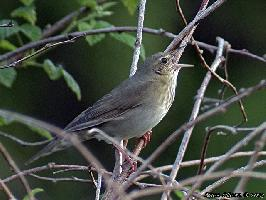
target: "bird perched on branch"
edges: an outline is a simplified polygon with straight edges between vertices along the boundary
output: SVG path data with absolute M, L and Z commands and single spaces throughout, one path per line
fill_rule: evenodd
M 101 130 L 111 137 L 118 141 L 142 136 L 158 124 L 167 113 L 173 102 L 175 95 L 175 91 L 178 73 L 181 68 L 190 66 L 192 65 L 181 64 L 177 64 L 176 57 L 177 50 L 171 50 L 170 52 L 164 53 L 157 53 L 146 59 L 144 63 L 138 67 L 138 69 L 133 76 L 124 81 L 90 107 L 84 111 L 65 127 L 65 131 L 71 134 L 76 134 L 81 141 L 88 140 L 94 138 L 107 140 L 102 135 L 89 132 L 90 129 L 97 128 Z M 56 138 L 52 141 L 38 153 L 31 158 L 27 163 L 29 163 L 54 152 L 59 151 L 71 146 L 71 144 L 67 139 L 61 138 Z

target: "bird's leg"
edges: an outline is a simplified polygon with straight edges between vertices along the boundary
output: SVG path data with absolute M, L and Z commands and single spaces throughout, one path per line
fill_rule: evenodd
M 123 158 L 127 162 L 131 165 L 132 172 L 135 172 L 137 168 L 137 164 L 125 151 L 121 146 L 114 144 L 113 144 L 116 149 L 122 154 Z
M 151 141 L 152 131 L 153 130 L 150 130 L 148 131 L 141 137 L 139 139 L 144 141 L 143 147 L 141 148 L 145 148 L 150 141 Z

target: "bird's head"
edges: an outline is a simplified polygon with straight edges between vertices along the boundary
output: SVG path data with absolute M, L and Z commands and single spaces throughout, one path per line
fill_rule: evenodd
M 171 51 L 166 53 L 162 52 L 157 53 L 147 58 L 144 62 L 138 69 L 139 72 L 142 73 L 146 74 L 150 76 L 156 77 L 157 76 L 166 77 L 164 76 L 170 77 L 175 76 L 177 75 L 179 70 L 183 67 L 191 67 L 192 65 L 183 64 L 179 64 L 176 62 L 175 51 Z

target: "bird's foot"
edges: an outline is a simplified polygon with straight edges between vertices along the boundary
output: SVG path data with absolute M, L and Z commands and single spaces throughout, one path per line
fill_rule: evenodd
M 144 141 L 143 147 L 141 148 L 145 148 L 150 141 L 151 141 L 152 131 L 153 130 L 150 130 L 148 131 L 139 139 Z
M 125 162 L 128 162 L 130 165 L 131 169 L 131 173 L 136 171 L 137 167 L 137 162 L 132 159 L 121 146 L 115 145 L 114 146 L 119 152 L 120 153 L 121 153 L 125 164 Z

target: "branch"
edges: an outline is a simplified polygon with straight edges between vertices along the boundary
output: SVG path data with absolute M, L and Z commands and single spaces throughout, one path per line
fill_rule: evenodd
M 3 156 L 4 157 L 11 168 L 12 169 L 13 169 L 15 173 L 20 173 L 20 169 L 18 167 L 15 162 L 12 158 L 11 156 L 6 149 L 2 144 L 0 141 L 0 151 Z M 20 174 L 19 177 L 20 180 L 26 191 L 29 196 L 29 198 L 30 200 L 34 200 L 35 199 L 31 191 L 31 189 L 28 182 L 25 177 L 24 175 Z
M 231 178 L 233 178 L 235 173 L 244 172 L 245 172 L 248 166 L 243 166 L 245 167 L 242 167 L 236 170 L 231 174 L 227 176 L 224 177 L 208 186 L 203 190 L 202 189 L 201 194 L 206 194 L 204 193 L 208 192 L 212 191 L 218 187 L 223 184 Z M 260 161 L 259 161 L 254 164 L 254 168 L 260 167 L 266 165 L 266 160 L 262 160 Z
M 172 191 L 176 190 L 180 190 L 184 186 L 193 184 L 196 180 L 206 181 L 223 177 L 230 175 L 232 175 L 234 177 L 250 177 L 266 180 L 266 174 L 262 172 L 241 172 L 223 171 L 221 172 L 214 172 L 208 175 L 209 176 L 203 175 L 199 175 L 189 178 L 186 179 L 180 182 L 179 181 L 179 185 L 169 186 L 161 186 L 150 188 L 144 189 L 140 191 L 131 191 L 133 192 L 129 193 L 128 198 L 133 199 L 139 199 L 140 197 L 158 194 L 168 190 Z
M 142 40 L 142 36 L 143 28 L 144 18 L 145 10 L 146 0 L 140 0 L 139 5 L 138 23 L 137 28 L 137 34 L 136 38 L 134 51 L 133 56 L 133 58 L 130 71 L 130 76 L 133 76 L 137 70 L 137 66 L 139 58 L 141 48 Z
M 1 109 L 0 110 L 0 116 L 7 118 L 12 119 L 26 125 L 38 127 L 49 131 L 54 133 L 57 137 L 66 139 L 68 141 L 77 149 L 87 162 L 91 164 L 97 171 L 99 173 L 103 173 L 103 179 L 104 179 L 107 186 L 111 183 L 110 177 L 106 174 L 103 172 L 107 171 L 105 169 L 95 156 L 79 141 L 78 137 L 74 134 L 68 134 L 63 130 L 57 127 L 47 123 L 24 115 Z
M 13 27 L 14 25 L 11 19 L 7 24 L 0 24 L 0 28 L 4 28 Z
M 88 166 L 76 165 L 66 165 L 51 163 L 48 164 L 43 166 L 42 166 L 29 169 L 22 171 L 21 171 L 18 173 L 10 176 L 4 179 L 3 180 L 4 183 L 10 182 L 16 179 L 21 175 L 27 176 L 28 175 L 32 174 L 36 174 L 36 173 L 48 170 L 57 169 L 62 169 L 62 170 L 55 172 L 53 172 L 53 174 L 60 173 L 58 172 L 75 171 L 89 171 L 93 170 L 96 171 L 96 169 Z M 108 173 L 110 172 L 104 171 L 105 174 L 109 176 L 110 175 L 112 174 Z
M 102 174 L 98 173 L 97 186 L 95 200 L 100 200 L 100 195 L 102 183 Z
M 244 98 L 259 90 L 264 89 L 266 88 L 266 80 L 262 80 L 261 82 L 256 85 L 252 87 L 246 89 L 237 95 L 230 98 L 226 101 L 218 106 L 198 116 L 195 120 L 191 121 L 188 122 L 180 126 L 181 127 L 174 132 L 154 151 L 138 169 L 137 171 L 130 176 L 127 182 L 124 186 L 125 190 L 129 187 L 131 182 L 132 182 L 140 175 L 142 171 L 146 169 L 148 165 L 158 157 L 169 145 L 173 143 L 176 139 L 182 132 L 212 116 L 219 113 L 224 112 L 225 112 L 228 107 L 232 104 L 236 102 L 240 99 Z
M 87 179 L 83 179 L 75 177 L 69 177 L 57 178 L 47 177 L 41 176 L 34 174 L 28 174 L 33 177 L 41 180 L 50 181 L 54 183 L 59 182 L 74 182 L 87 183 L 91 183 L 92 181 Z
M 71 40 L 71 38 L 75 38 L 75 40 L 82 38 L 88 35 L 93 35 L 97 34 L 106 33 L 119 32 L 117 33 L 126 32 L 135 32 L 137 28 L 135 27 L 130 27 L 127 26 L 123 27 L 111 27 L 105 28 L 86 31 L 80 32 L 75 32 L 64 35 L 60 35 L 51 37 L 37 41 L 28 43 L 21 47 L 20 47 L 13 51 L 0 55 L 0 62 L 8 60 L 19 54 L 25 53 L 25 52 L 35 48 L 44 48 L 46 44 L 47 45 L 45 50 L 51 48 L 51 44 Z M 228 52 L 231 53 L 249 57 L 265 63 L 266 63 L 266 59 L 264 57 L 255 55 L 256 54 L 251 53 L 246 50 L 239 50 L 229 48 Z M 146 33 L 154 35 L 163 36 L 171 38 L 174 38 L 178 36 L 170 32 L 166 32 L 165 30 L 161 29 L 143 28 L 143 32 Z M 212 53 L 217 50 L 217 47 L 212 45 L 197 41 L 196 42 L 199 46 L 200 47 L 205 49 L 211 52 Z M 55 45 L 53 45 L 53 47 L 58 46 L 62 44 L 68 44 L 66 43 L 59 43 Z M 14 67 L 11 62 L 8 67 Z M 4 67 L 7 67 L 8 65 L 6 66 L 1 66 L 0 69 Z M 76 42 L 73 39 L 72 42 Z M 34 52 L 34 56 L 37 55 Z M 33 56 L 29 56 L 28 58 L 32 57 Z
M 263 150 L 266 140 L 266 132 L 264 132 L 259 140 L 255 143 L 255 147 L 254 152 L 249 161 L 247 166 L 246 171 L 252 171 L 254 169 L 254 165 L 256 162 L 259 156 L 259 152 Z M 246 185 L 248 181 L 248 177 L 242 177 L 239 182 L 237 186 L 234 191 L 235 192 L 244 192 L 245 188 Z
M 9 200 L 16 200 L 15 196 L 14 196 L 8 187 L 2 180 L 1 178 L 0 180 L 0 190 L 4 190 L 5 194 L 6 194 Z
M 189 167 L 193 166 L 198 165 L 200 164 L 201 160 L 191 160 L 189 161 L 185 161 L 181 162 L 180 166 L 181 168 L 185 167 Z M 247 151 L 245 152 L 238 152 L 231 155 L 230 158 L 235 158 L 249 156 L 253 155 L 256 152 L 252 151 Z M 215 162 L 219 160 L 224 156 L 222 154 L 221 156 L 217 156 L 208 158 L 205 159 L 204 162 L 206 164 Z M 172 170 L 173 169 L 173 165 L 165 165 L 167 166 L 163 166 L 155 168 L 155 171 L 160 171 L 160 172 Z M 260 156 L 266 156 L 266 151 L 262 151 L 258 152 L 259 157 Z M 143 174 L 145 174 L 149 172 L 151 172 L 151 170 L 147 170 L 149 171 L 144 171 Z M 139 178 L 138 179 L 139 181 Z
M 180 164 L 182 161 L 186 151 L 194 126 L 191 126 L 184 134 L 184 135 L 183 139 L 179 148 L 179 150 L 170 175 L 170 179 L 173 180 L 175 179 L 179 170 L 180 166 Z M 201 107 L 202 100 L 205 95 L 205 92 L 210 81 L 212 76 L 211 72 L 209 70 L 206 75 L 202 83 L 200 88 L 198 90 L 197 98 L 194 104 L 194 105 L 189 121 L 191 121 L 195 120 L 199 113 L 200 105 Z M 222 57 L 225 43 L 223 39 L 219 38 L 217 38 L 219 44 L 218 45 L 218 49 L 215 60 L 214 61 L 211 67 L 212 72 L 213 71 L 217 71 L 216 70 L 221 63 L 222 61 Z M 168 193 L 164 193 L 163 197 L 162 195 L 162 200 L 166 200 L 168 195 L 169 197 L 169 191 Z M 167 185 L 169 186 L 173 185 L 170 183 L 173 181 L 169 181 Z
M 0 132 L 0 136 L 2 136 L 12 140 L 13 141 L 14 141 L 19 144 L 25 146 L 37 146 L 49 143 L 52 140 L 49 140 L 49 139 L 37 142 L 27 142 L 20 139 L 16 137 L 9 134 L 5 133 L 1 131 Z
M 214 164 L 207 170 L 205 174 L 206 176 L 210 174 L 219 167 L 226 161 L 230 158 L 230 156 L 244 146 L 245 146 L 256 136 L 262 132 L 266 129 L 266 122 L 264 122 L 253 131 L 250 133 L 245 137 L 237 143 L 225 154 L 224 154 L 222 158 Z M 191 192 L 195 191 L 202 183 L 201 181 L 197 181 L 193 186 L 191 190 Z M 191 194 L 188 194 L 188 198 L 189 196 Z
M 77 10 L 65 16 L 61 19 L 55 23 L 54 24 L 43 31 L 42 38 L 46 38 L 52 35 L 66 27 L 74 18 L 84 13 L 89 10 L 86 7 L 82 7 Z

